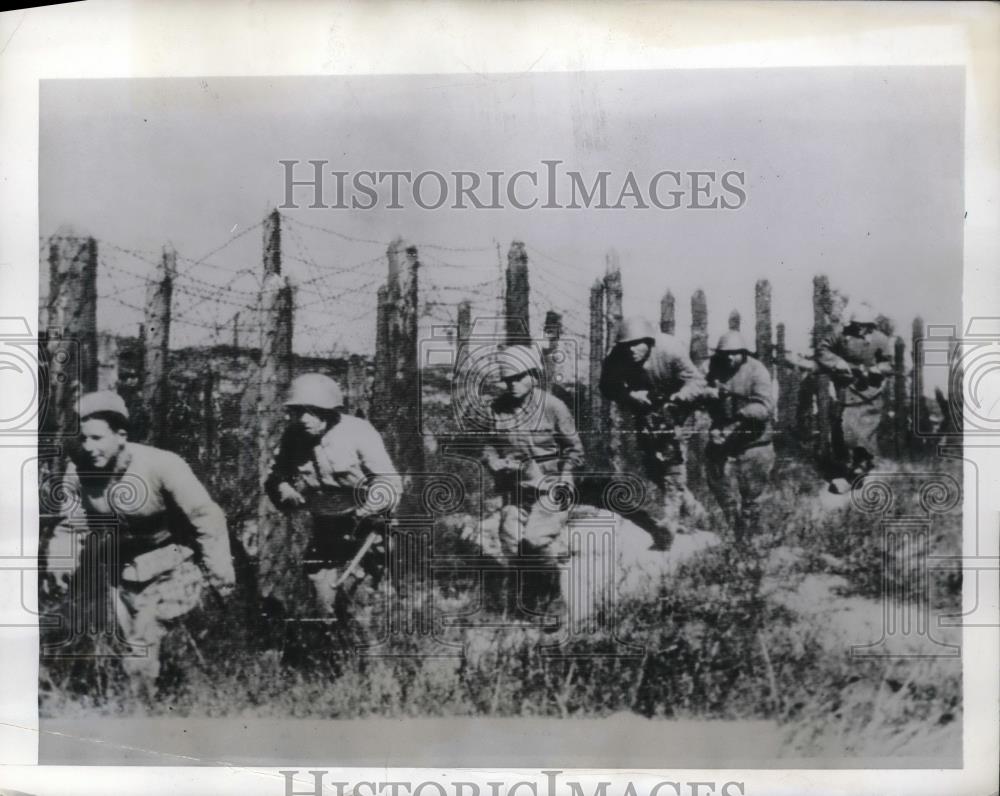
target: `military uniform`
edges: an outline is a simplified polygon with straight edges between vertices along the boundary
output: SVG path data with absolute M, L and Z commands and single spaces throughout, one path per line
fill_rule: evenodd
M 727 346 L 739 346 L 732 351 L 747 354 L 738 368 L 718 370 L 715 362 L 710 366 L 709 381 L 716 394 L 708 400 L 708 410 L 712 421 L 706 451 L 706 477 L 710 488 L 723 511 L 728 524 L 739 540 L 759 530 L 761 497 L 768 483 L 775 461 L 772 421 L 774 407 L 773 388 L 769 372 L 761 362 L 750 355 L 741 339 L 730 333 L 720 343 L 716 353 L 727 354 Z
M 65 474 L 63 516 L 48 547 L 49 570 L 59 570 L 59 558 L 72 563 L 74 571 L 92 573 L 92 566 L 118 562 L 112 571 L 103 572 L 113 602 L 121 637 L 132 652 L 121 659 L 126 672 L 148 682 L 155 681 L 160 671 L 160 644 L 169 631 L 171 622 L 199 606 L 204 586 L 202 567 L 212 584 L 227 589 L 235 580 L 225 517 L 187 464 L 174 453 L 135 443 L 126 443 L 108 471 L 89 471 L 71 462 Z M 78 585 L 72 592 L 74 600 L 87 599 Z M 91 533 L 95 526 L 109 529 L 104 533 Z
M 659 512 L 651 504 L 655 499 L 651 494 L 647 500 L 647 508 L 664 516 L 660 524 L 670 536 L 684 529 L 684 525 L 698 524 L 704 520 L 705 510 L 687 486 L 686 443 L 679 432 L 684 416 L 665 417 L 664 412 L 679 412 L 679 407 L 663 408 L 665 403 L 672 397 L 678 405 L 694 401 L 701 395 L 705 385 L 704 377 L 691 361 L 680 342 L 674 336 L 653 333 L 651 326 L 640 319 L 631 319 L 625 326 L 618 343 L 604 360 L 600 381 L 602 395 L 632 412 L 647 475 L 659 489 Z M 637 340 L 648 340 L 651 344 L 648 356 L 641 364 L 632 360 L 628 344 Z M 648 393 L 651 405 L 638 405 L 630 396 L 636 391 Z
M 504 499 L 499 532 L 502 549 L 507 556 L 517 556 L 520 552 L 557 558 L 567 553 L 564 529 L 569 513 L 551 500 L 539 500 L 538 489 L 552 484 L 560 475 L 581 467 L 583 463 L 583 447 L 570 411 L 562 401 L 537 386 L 521 403 L 504 394 L 490 406 L 494 434 L 490 444 L 484 447 L 483 460 L 492 471 L 497 460 L 509 459 L 517 463 L 517 470 L 497 474 L 497 486 Z
M 850 328 L 842 328 L 820 340 L 817 346 L 816 360 L 819 367 L 831 375 L 838 399 L 833 407 L 834 452 L 843 475 L 852 476 L 862 475 L 870 469 L 880 454 L 878 437 L 884 410 L 885 386 L 893 370 L 892 346 L 887 336 L 877 330 L 859 334 L 849 334 Z
M 367 420 L 343 414 L 318 440 L 311 439 L 293 426 L 286 432 L 272 462 L 265 488 L 274 505 L 282 507 L 280 486 L 285 483 L 302 495 L 312 516 L 312 540 L 305 556 L 305 570 L 314 587 L 318 605 L 324 614 L 343 619 L 349 614 L 364 624 L 374 606 L 384 568 L 385 546 L 385 517 L 396 508 L 402 492 L 402 480 L 396 471 L 378 431 Z M 345 570 L 372 531 L 379 537 L 363 558 L 356 572 L 346 575 Z

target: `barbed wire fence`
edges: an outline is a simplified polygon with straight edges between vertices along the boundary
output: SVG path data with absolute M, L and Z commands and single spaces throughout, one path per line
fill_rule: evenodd
M 308 371 L 326 372 L 343 386 L 347 411 L 369 417 L 384 436 L 398 468 L 407 473 L 424 473 L 429 436 L 435 435 L 420 410 L 428 389 L 445 395 L 459 381 L 463 347 L 528 343 L 537 346 L 544 362 L 546 387 L 570 405 L 584 430 L 592 461 L 621 471 L 626 467 L 623 417 L 596 389 L 603 359 L 614 343 L 622 321 L 623 282 L 617 253 L 606 254 L 604 275 L 588 286 L 582 268 L 517 240 L 505 252 L 496 239 L 477 247 L 365 239 L 273 211 L 260 221 L 236 232 L 201 257 L 191 258 L 166 245 L 160 252 L 133 249 L 99 238 L 60 233 L 40 242 L 44 281 L 40 314 L 45 410 L 41 435 L 56 436 L 71 428 L 79 394 L 96 389 L 117 389 L 130 407 L 133 439 L 174 449 L 193 464 L 237 526 L 255 531 L 282 526 L 262 494 L 261 484 L 283 425 L 283 396 L 295 374 Z M 804 357 L 792 354 L 783 323 L 772 324 L 770 283 L 761 279 L 755 286 L 754 348 L 774 379 L 778 396 L 775 422 L 779 437 L 805 455 L 829 456 L 829 383 Z M 919 317 L 914 323 L 910 357 L 901 336 L 895 340 L 895 372 L 887 405 L 895 454 L 901 458 L 916 452 L 913 402 L 923 400 L 922 363 L 910 361 L 924 330 Z M 690 356 L 703 369 L 709 357 L 707 297 L 699 289 L 691 297 Z M 814 332 L 811 349 L 836 319 L 838 295 L 824 276 L 814 279 Z M 658 309 L 660 331 L 676 334 L 676 299 L 669 290 L 659 298 L 649 296 L 650 316 Z M 421 344 L 428 339 L 443 341 L 453 351 L 449 366 L 422 360 Z M 72 343 L 74 362 L 60 366 L 66 343 Z M 743 323 L 735 310 L 727 320 L 731 329 Z

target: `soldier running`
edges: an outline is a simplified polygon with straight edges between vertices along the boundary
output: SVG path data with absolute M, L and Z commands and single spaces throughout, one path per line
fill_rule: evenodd
M 492 437 L 483 450 L 483 462 L 492 474 L 503 500 L 499 532 L 501 547 L 510 562 L 532 556 L 543 562 L 550 571 L 531 579 L 526 572 L 519 572 L 519 580 L 544 581 L 538 588 L 518 595 L 521 607 L 533 607 L 565 599 L 565 588 L 555 588 L 561 576 L 550 572 L 566 561 L 569 552 L 565 530 L 569 512 L 568 501 L 561 500 L 572 489 L 574 472 L 583 465 L 583 447 L 572 416 L 565 404 L 540 385 L 543 368 L 538 354 L 531 346 L 515 345 L 505 349 L 500 353 L 499 377 L 505 391 L 491 404 Z
M 128 441 L 129 413 L 122 398 L 112 391 L 84 394 L 80 400 L 80 450 L 74 451 L 64 476 L 62 518 L 47 549 L 47 567 L 61 590 L 69 592 L 68 607 L 77 617 L 103 608 L 105 595 L 111 598 L 120 638 L 129 648 L 120 660 L 134 690 L 151 696 L 161 669 L 160 646 L 174 623 L 199 605 L 206 581 L 225 597 L 233 589 L 235 578 L 225 517 L 186 462 L 172 452 Z
M 830 374 L 837 394 L 837 400 L 833 408 L 833 447 L 835 459 L 835 476 L 859 485 L 863 476 L 872 469 L 880 453 L 878 437 L 884 409 L 886 377 L 893 373 L 891 342 L 877 327 L 875 313 L 868 304 L 862 303 L 852 311 L 848 323 L 818 342 L 816 358 L 818 367 Z
M 318 373 L 307 373 L 293 380 L 286 403 L 291 421 L 285 431 L 265 482 L 265 491 L 275 506 L 286 511 L 307 506 L 312 516 L 312 541 L 305 555 L 305 572 L 312 582 L 321 613 L 347 626 L 351 620 L 363 635 L 369 630 L 384 571 L 386 520 L 399 502 L 403 483 L 388 454 L 381 435 L 368 421 L 342 412 L 343 394 L 335 380 Z
M 772 425 L 774 403 L 771 379 L 766 367 L 751 354 L 741 333 L 734 330 L 726 333 L 720 339 L 709 366 L 707 396 L 707 407 L 712 421 L 706 453 L 706 477 L 711 490 L 723 511 L 727 522 L 738 543 L 748 542 L 760 529 L 760 498 L 768 483 L 775 460 Z
M 632 317 L 623 322 L 614 347 L 604 360 L 599 386 L 603 395 L 632 413 L 647 475 L 661 493 L 662 520 L 658 523 L 658 546 L 667 547 L 675 534 L 684 532 L 703 522 L 707 513 L 687 487 L 686 444 L 681 433 L 681 427 L 689 414 L 694 401 L 701 396 L 705 386 L 704 379 L 674 336 L 655 333 L 651 324 L 643 317 Z

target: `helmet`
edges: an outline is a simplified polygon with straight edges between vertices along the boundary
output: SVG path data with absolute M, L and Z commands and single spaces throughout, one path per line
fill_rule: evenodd
M 288 396 L 285 402 L 285 406 L 310 406 L 322 409 L 333 409 L 343 405 L 343 394 L 337 382 L 327 376 L 317 373 L 308 373 L 297 377 L 292 381 Z
M 729 330 L 721 336 L 715 349 L 717 353 L 751 353 L 742 334 L 739 330 Z
M 652 325 L 648 320 L 641 316 L 634 316 L 625 320 L 619 329 L 616 341 L 617 344 L 624 344 L 642 341 L 648 341 L 651 345 L 655 342 L 656 334 Z
M 876 325 L 877 321 L 874 309 L 867 302 L 863 302 L 852 308 L 849 318 L 850 324 L 867 325 Z
M 536 347 L 528 345 L 513 345 L 500 350 L 497 358 L 499 375 L 498 380 L 509 378 L 531 370 L 541 373 L 544 369 L 541 360 L 540 354 Z
M 113 391 L 105 390 L 82 395 L 79 402 L 79 415 L 81 419 L 100 412 L 110 412 L 118 414 L 127 420 L 129 415 L 126 405 L 120 395 Z

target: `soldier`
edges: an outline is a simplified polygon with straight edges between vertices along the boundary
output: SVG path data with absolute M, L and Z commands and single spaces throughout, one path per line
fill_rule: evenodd
M 739 543 L 746 542 L 759 528 L 761 495 L 767 485 L 775 460 L 771 420 L 774 407 L 773 390 L 770 376 L 765 366 L 751 354 L 741 333 L 733 329 L 722 336 L 710 362 L 706 395 L 709 414 L 712 421 L 706 453 L 706 476 L 710 487 Z
M 704 520 L 705 510 L 688 488 L 685 460 L 686 446 L 680 428 L 705 386 L 704 379 L 674 336 L 655 333 L 651 324 L 644 318 L 634 317 L 623 322 L 614 347 L 604 360 L 600 381 L 601 394 L 632 412 L 647 475 L 660 490 L 663 519 L 658 524 L 657 546 L 667 547 L 675 534 L 686 531 Z
M 317 372 L 301 375 L 292 382 L 286 404 L 291 420 L 283 435 L 264 485 L 271 502 L 282 511 L 307 506 L 312 516 L 312 541 L 305 555 L 305 572 L 312 582 L 321 613 L 346 625 L 351 618 L 363 634 L 368 628 L 384 570 L 386 519 L 399 502 L 403 483 L 392 462 L 379 432 L 367 421 L 342 412 L 343 395 L 337 382 Z
M 876 315 L 868 304 L 862 303 L 853 310 L 846 325 L 818 342 L 816 360 L 819 367 L 830 374 L 837 394 L 837 401 L 833 408 L 833 448 L 836 461 L 834 474 L 859 485 L 861 477 L 871 470 L 879 453 L 878 435 L 884 408 L 886 377 L 892 373 L 892 354 L 890 340 L 877 329 Z
M 537 352 L 528 346 L 516 345 L 501 351 L 499 379 L 505 390 L 491 405 L 492 438 L 483 451 L 483 462 L 493 475 L 503 500 L 499 532 L 501 548 L 509 559 L 525 556 L 540 557 L 554 568 L 566 559 L 569 550 L 564 532 L 570 509 L 559 500 L 572 488 L 574 471 L 583 465 L 583 447 L 572 416 L 566 405 L 539 385 L 543 367 Z M 532 608 L 536 601 L 554 600 L 559 575 L 550 573 L 537 578 L 545 583 L 534 590 L 522 602 Z
M 61 589 L 70 589 L 70 608 L 75 614 L 101 608 L 104 596 L 95 594 L 94 580 L 113 602 L 120 638 L 129 648 L 121 662 L 136 691 L 151 695 L 160 672 L 160 645 L 174 621 L 193 610 L 201 601 L 205 579 L 224 597 L 233 589 L 235 578 L 225 517 L 186 463 L 175 453 L 128 441 L 129 414 L 122 398 L 112 391 L 84 394 L 80 400 L 80 449 L 73 452 L 64 477 L 62 518 L 48 547 L 47 565 Z M 72 569 L 57 571 L 60 558 L 72 563 Z

